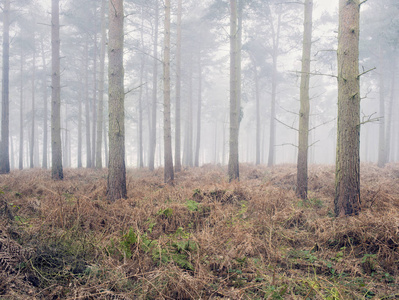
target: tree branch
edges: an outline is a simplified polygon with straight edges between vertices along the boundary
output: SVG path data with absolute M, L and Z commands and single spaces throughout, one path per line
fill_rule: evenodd
M 291 72 L 299 74 L 305 74 L 303 73 L 316 76 L 326 76 L 336 78 L 338 78 L 338 76 L 331 74 L 315 73 L 310 72 L 294 71 L 289 71 Z
M 298 148 L 298 146 L 292 143 L 283 143 L 285 144 L 275 145 L 275 147 L 280 147 L 290 145 L 288 146 L 292 146 Z
M 315 129 L 331 122 L 335 121 L 337 118 L 334 118 L 334 119 L 327 121 L 324 122 L 320 124 L 309 129 L 309 132 Z
M 375 67 L 371 69 L 370 69 L 366 71 L 365 71 L 357 76 L 358 79 L 362 76 L 369 72 L 370 72 L 376 69 L 376 67 Z
M 298 129 L 294 127 L 284 123 L 276 118 L 275 119 L 275 120 L 285 126 L 298 132 L 299 130 Z

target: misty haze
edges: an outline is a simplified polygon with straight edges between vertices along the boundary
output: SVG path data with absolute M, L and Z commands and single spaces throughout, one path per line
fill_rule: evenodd
M 398 84 L 399 2 L 395 0 L 203 0 L 0 0 L 2 90 L 0 151 L 0 299 L 395 299 L 399 297 L 399 97 Z

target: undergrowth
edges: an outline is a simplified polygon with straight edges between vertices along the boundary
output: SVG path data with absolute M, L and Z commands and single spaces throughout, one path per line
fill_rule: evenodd
M 50 172 L 41 170 L 15 171 L 0 177 L 0 299 L 288 299 L 394 299 L 399 297 L 399 184 L 399 164 L 392 164 L 382 169 L 369 165 L 362 165 L 362 212 L 356 217 L 335 218 L 333 214 L 334 172 L 330 166 L 314 166 L 309 169 L 309 200 L 300 200 L 295 195 L 295 166 L 286 165 L 270 168 L 242 165 L 240 182 L 228 183 L 225 169 L 215 166 L 208 166 L 179 172 L 174 187 L 162 184 L 162 171 L 128 170 L 128 198 L 110 204 L 106 199 L 106 171 L 82 170 L 66 170 L 64 182 L 55 182 L 50 179 Z

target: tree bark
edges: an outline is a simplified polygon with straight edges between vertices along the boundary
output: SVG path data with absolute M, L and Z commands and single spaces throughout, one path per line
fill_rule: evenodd
M 47 84 L 47 71 L 43 40 L 42 38 L 41 43 L 41 52 L 43 68 L 43 147 L 42 168 L 47 170 L 48 166 L 48 127 L 48 102 L 47 95 L 48 97 Z
M 144 54 L 144 37 L 143 30 L 140 31 L 141 35 L 141 41 L 142 53 L 141 57 L 140 74 L 140 85 L 139 96 L 138 111 L 139 115 L 138 130 L 138 164 L 140 168 L 144 168 L 143 151 L 143 104 L 142 106 L 143 98 L 143 88 L 144 80 L 143 82 L 144 76 L 145 60 L 146 56 Z M 143 9 L 142 7 L 141 18 L 141 26 L 143 29 L 144 25 L 144 16 Z
M 182 30 L 181 26 L 182 14 L 182 0 L 178 0 L 177 24 L 176 59 L 176 94 L 175 117 L 175 171 L 180 173 L 181 169 L 181 42 Z
M 107 196 L 110 201 L 115 201 L 119 199 L 126 198 L 127 194 L 126 187 L 125 148 L 124 95 L 124 80 L 123 57 L 124 33 L 123 23 L 124 19 L 123 0 L 110 0 L 109 7 L 109 32 L 108 55 L 109 65 L 108 69 L 109 85 L 109 162 L 108 179 Z
M 313 0 L 305 0 L 304 25 L 303 46 L 302 59 L 301 81 L 300 88 L 300 100 L 299 123 L 298 151 L 297 164 L 297 184 L 296 195 L 302 199 L 307 199 L 308 183 L 308 167 L 309 119 L 310 108 L 309 97 L 309 91 L 311 55 L 312 31 L 312 22 Z
M 2 80 L 2 98 L 1 131 L 0 154 L 0 174 L 10 173 L 9 145 L 9 50 L 10 46 L 9 37 L 9 29 L 10 23 L 9 19 L 10 7 L 10 0 L 5 0 L 3 8 L 3 57 Z
M 23 170 L 23 163 L 24 135 L 24 115 L 23 117 L 24 112 L 23 107 L 24 109 L 24 83 L 23 79 L 25 60 L 23 52 L 23 50 L 21 47 L 20 64 L 20 118 L 19 122 L 20 121 L 19 150 L 19 170 Z
M 35 116 L 36 112 L 35 107 L 35 86 L 36 62 L 36 58 L 35 39 L 33 35 L 33 42 L 34 46 L 33 48 L 33 52 L 32 81 L 32 86 L 31 84 L 32 92 L 32 110 L 31 115 L 32 121 L 31 126 L 31 134 L 30 139 L 31 137 L 30 148 L 30 168 L 34 168 L 34 159 L 35 139 Z
M 92 143 L 91 148 L 92 152 L 91 157 L 91 167 L 95 167 L 96 159 L 95 154 L 96 156 L 96 147 L 97 119 L 97 30 L 95 27 L 94 32 L 94 41 L 93 45 L 94 49 L 93 58 L 93 94 L 91 110 L 92 110 Z M 97 14 L 96 9 L 94 13 L 95 23 L 94 21 L 96 27 L 97 21 Z
M 393 69 L 392 67 L 391 88 L 391 92 L 390 96 L 388 112 L 387 121 L 386 131 L 385 148 L 385 157 L 386 162 L 390 162 L 391 160 L 391 143 L 392 121 L 392 114 L 394 107 L 395 94 L 396 74 L 396 61 L 395 56 L 393 56 L 392 63 Z
M 89 64 L 88 43 L 88 39 L 89 39 L 88 35 L 86 35 L 85 46 L 84 45 L 85 49 L 84 48 L 85 54 L 85 77 L 84 82 L 85 82 L 84 86 L 85 96 L 85 120 L 86 142 L 86 168 L 91 168 L 92 164 L 91 153 L 91 140 L 90 135 L 91 133 L 90 128 L 91 130 L 90 121 L 90 109 L 89 88 L 88 82 Z
M 384 73 L 384 56 L 382 47 L 380 44 L 379 55 L 379 66 L 380 64 L 379 71 L 379 112 L 380 116 L 379 125 L 379 131 L 378 154 L 378 160 L 377 165 L 381 168 L 385 166 L 386 162 L 385 136 L 385 96 Z
M 360 96 L 359 59 L 359 13 L 360 5 L 359 0 L 339 0 L 339 7 L 338 60 L 338 109 L 337 142 L 336 169 L 336 190 L 334 202 L 336 216 L 351 215 L 355 215 L 359 213 L 361 209 L 360 192 L 360 158 L 359 154 L 360 138 Z
M 80 94 L 78 108 L 78 136 L 77 155 L 77 166 L 78 168 L 82 168 L 83 164 L 82 163 L 82 118 L 82 113 L 83 107 L 82 109 L 83 95 L 83 90 L 86 88 L 82 85 L 80 89 Z
M 197 134 L 196 139 L 195 156 L 194 163 L 195 167 L 199 167 L 199 157 L 201 141 L 201 120 L 202 100 L 202 74 L 201 53 L 201 49 L 199 46 L 198 51 L 198 72 L 199 80 L 198 85 L 199 83 L 198 90 L 199 88 L 198 93 L 197 114 Z
M 60 112 L 61 105 L 60 94 L 60 57 L 59 16 L 59 0 L 52 0 L 52 20 L 51 24 L 52 28 L 51 34 L 52 52 L 52 103 L 51 126 L 52 150 L 52 178 L 55 180 L 63 180 L 62 151 L 61 139 Z
M 230 0 L 230 8 L 231 12 L 230 19 L 230 130 L 229 151 L 228 174 L 230 182 L 239 179 L 239 169 L 238 146 L 238 142 L 239 126 L 238 122 L 239 118 L 239 108 L 237 84 L 238 74 L 237 60 L 238 44 L 237 27 L 238 29 L 237 10 L 237 0 Z
M 164 28 L 165 32 L 164 41 L 164 59 L 163 63 L 164 75 L 164 182 L 166 183 L 173 184 L 174 177 L 174 173 L 172 153 L 171 126 L 171 119 L 170 96 L 170 8 L 170 0 L 165 0 L 165 13 Z
M 149 146 L 149 170 L 153 171 L 154 169 L 155 158 L 156 142 L 156 129 L 157 103 L 158 77 L 158 38 L 159 16 L 159 1 L 155 0 L 155 19 L 154 32 L 154 36 L 153 59 L 154 57 L 153 66 L 153 83 L 152 100 L 152 104 L 151 133 Z
M 106 15 L 105 11 L 106 5 L 106 0 L 102 0 L 101 7 L 101 39 L 100 58 L 100 62 L 99 85 L 99 98 L 98 107 L 97 126 L 97 130 L 96 161 L 96 168 L 101 170 L 102 166 L 102 138 L 104 106 L 104 97 L 105 63 L 106 39 Z

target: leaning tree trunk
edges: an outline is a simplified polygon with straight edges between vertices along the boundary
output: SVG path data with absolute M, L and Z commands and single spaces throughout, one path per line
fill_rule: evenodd
M 165 0 L 165 19 L 164 28 L 165 32 L 164 43 L 164 60 L 163 64 L 164 72 L 164 182 L 173 184 L 174 174 L 172 152 L 171 127 L 171 119 L 170 96 L 170 0 Z
M 51 126 L 52 150 L 52 178 L 55 180 L 63 180 L 62 151 L 61 137 L 60 114 L 61 103 L 60 98 L 60 57 L 59 16 L 59 0 L 52 0 L 52 20 L 51 24 L 52 28 L 51 34 L 52 52 L 52 103 Z
M 359 15 L 360 5 L 359 0 L 339 0 L 339 7 L 338 59 L 338 109 L 336 175 L 336 190 L 334 202 L 335 206 L 335 215 L 337 216 L 358 214 L 360 210 L 360 158 L 359 154 L 360 142 L 360 88 L 359 63 L 358 59 L 359 55 Z
M 110 201 L 114 201 L 119 199 L 126 198 L 127 194 L 126 187 L 125 147 L 124 95 L 124 80 L 123 57 L 124 34 L 123 19 L 124 21 L 123 0 L 110 0 L 109 9 L 109 32 L 108 55 L 109 67 L 108 65 L 109 88 L 109 160 L 108 179 L 107 196 Z
M 1 131 L 0 154 L 0 173 L 2 174 L 10 172 L 9 145 L 9 50 L 10 46 L 9 39 L 9 26 L 10 0 L 5 0 L 3 6 L 3 58 L 2 81 L 2 103 L 1 126 Z
M 239 167 L 238 150 L 239 118 L 239 114 L 237 82 L 238 75 L 237 58 L 238 47 L 237 38 L 237 0 L 230 0 L 231 13 L 230 18 L 230 129 L 229 152 L 228 172 L 229 180 L 230 181 L 239 179 Z
M 302 60 L 301 82 L 300 89 L 300 101 L 299 124 L 298 152 L 297 165 L 297 184 L 296 195 L 302 199 L 307 199 L 308 183 L 308 166 L 309 120 L 309 114 L 310 110 L 309 97 L 310 67 L 311 60 L 310 59 L 311 54 L 312 32 L 312 20 L 313 0 L 305 0 L 304 27 Z

